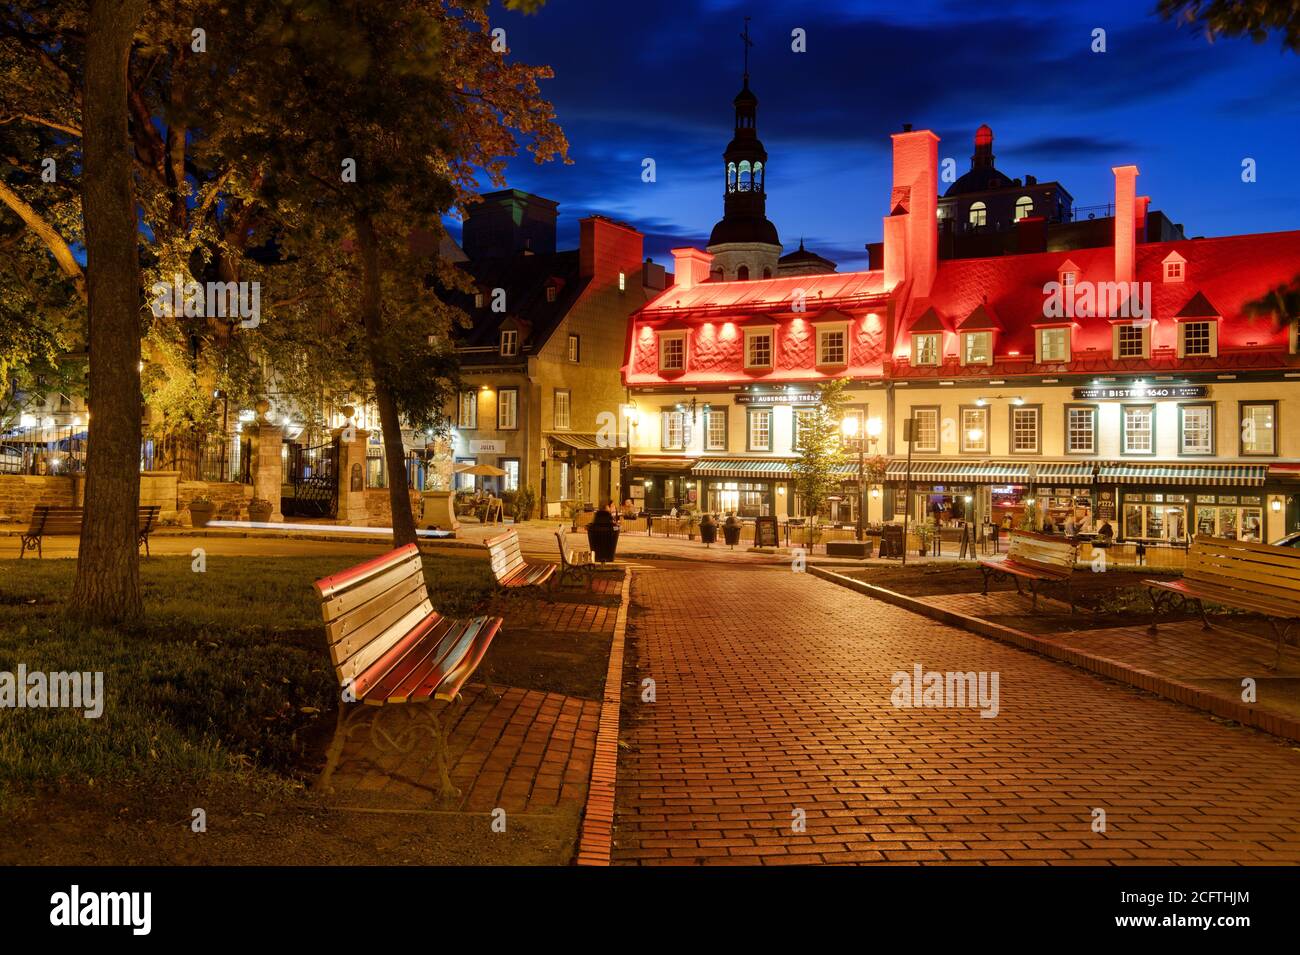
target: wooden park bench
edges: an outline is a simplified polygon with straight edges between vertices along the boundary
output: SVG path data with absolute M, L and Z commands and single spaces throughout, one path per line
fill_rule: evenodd
M 388 714 L 401 713 L 399 726 L 380 726 L 379 715 L 388 704 L 445 703 L 444 711 L 459 705 L 461 688 L 478 667 L 503 621 L 498 617 L 479 616 L 463 619 L 445 618 L 432 607 L 417 545 L 409 544 L 314 583 L 320 597 L 330 655 L 343 695 L 339 706 L 336 730 L 318 786 L 327 790 L 348 738 L 361 722 L 360 717 L 369 714 L 371 743 L 381 752 L 408 753 L 423 733 L 433 736 L 442 796 L 459 795 L 450 780 L 447 749 L 448 718 L 440 721 L 435 706 L 389 708 Z
M 1280 663 L 1283 643 L 1291 628 L 1300 618 L 1300 549 L 1202 536 L 1196 536 L 1189 550 L 1183 576 L 1176 580 L 1145 580 L 1152 603 L 1153 617 L 1148 632 L 1158 634 L 1157 619 L 1161 613 L 1195 603 L 1205 630 L 1212 629 L 1204 607 L 1205 602 L 1258 613 L 1267 618 L 1276 639 L 1275 670 Z
M 982 593 L 987 596 L 990 579 L 1011 579 L 1016 585 L 1017 592 L 1023 596 L 1022 583 L 1030 589 L 1035 612 L 1040 587 L 1045 584 L 1064 584 L 1071 611 L 1075 609 L 1071 581 L 1077 559 L 1078 541 L 1026 531 L 1013 531 L 1005 558 L 999 560 L 983 559 L 979 561 L 984 584 Z
M 34 508 L 28 529 L 20 537 L 20 560 L 29 550 L 37 550 L 38 557 L 43 557 L 42 539 L 47 536 L 80 536 L 85 512 L 81 507 L 38 505 Z M 138 546 L 144 546 L 146 556 L 150 556 L 148 538 L 155 526 L 160 509 L 160 505 L 143 505 L 138 507 Z
M 592 551 L 571 549 L 567 545 L 565 527 L 561 524 L 555 532 L 560 555 L 559 572 L 556 581 L 556 586 L 562 586 L 567 576 L 581 576 L 586 578 L 588 590 L 592 590 L 595 575 L 601 573 L 622 573 L 622 569 L 612 564 L 599 564 L 595 562 Z
M 506 590 L 521 590 L 525 588 L 541 587 L 551 582 L 557 568 L 555 564 L 524 561 L 520 547 L 517 530 L 512 530 L 484 541 L 489 553 L 492 572 L 498 584 Z

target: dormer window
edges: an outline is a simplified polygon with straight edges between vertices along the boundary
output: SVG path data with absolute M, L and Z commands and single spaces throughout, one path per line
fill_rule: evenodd
M 912 334 L 912 344 L 913 348 L 911 364 L 915 366 L 937 366 L 940 362 L 940 333 L 935 333 Z
M 992 333 L 988 331 L 975 331 L 962 333 L 962 365 L 992 365 Z
M 1113 325 L 1113 358 L 1118 359 L 1147 359 L 1150 353 L 1150 321 L 1141 323 L 1122 323 Z
M 1063 363 L 1070 361 L 1070 328 L 1066 326 L 1041 328 L 1037 332 L 1037 363 Z
M 1174 250 L 1162 262 L 1163 279 L 1164 283 L 1182 283 L 1186 277 L 1186 260 Z
M 762 329 L 745 329 L 745 367 L 749 369 L 771 369 L 773 364 L 773 331 L 770 327 Z
M 1078 276 L 1078 266 L 1068 259 L 1058 267 L 1058 282 L 1063 290 L 1072 290 L 1076 283 Z
M 819 326 L 817 330 L 817 365 L 822 366 L 846 366 L 848 357 L 848 323 Z
M 518 331 L 514 329 L 503 329 L 500 333 L 499 351 L 502 357 L 515 357 L 518 353 Z
M 685 332 L 660 332 L 658 340 L 659 366 L 660 371 L 683 371 L 685 366 Z

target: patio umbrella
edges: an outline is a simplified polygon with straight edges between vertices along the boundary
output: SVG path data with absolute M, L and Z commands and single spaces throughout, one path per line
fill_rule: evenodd
M 506 472 L 502 469 L 488 464 L 477 464 L 471 466 L 461 465 L 455 466 L 455 473 L 494 477 L 505 476 Z

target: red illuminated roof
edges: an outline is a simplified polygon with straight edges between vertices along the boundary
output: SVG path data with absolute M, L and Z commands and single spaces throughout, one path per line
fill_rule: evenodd
M 807 310 L 811 312 L 833 302 L 837 304 L 884 295 L 883 271 L 868 271 L 794 276 L 726 282 L 706 282 L 688 290 L 672 287 L 644 307 L 639 314 L 646 318 L 660 318 L 664 313 L 699 310 L 740 312 L 760 308 L 775 309 L 789 308 L 798 290 L 803 290 Z

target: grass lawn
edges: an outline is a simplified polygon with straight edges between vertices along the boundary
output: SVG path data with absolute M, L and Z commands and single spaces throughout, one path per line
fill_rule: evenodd
M 327 557 L 208 557 L 205 572 L 193 572 L 189 557 L 156 557 L 140 564 L 147 618 L 135 628 L 82 629 L 64 621 L 61 605 L 76 572 L 74 560 L 0 560 L 0 671 L 103 671 L 105 698 L 103 716 L 87 720 L 79 710 L 0 710 L 0 843 L 14 850 L 14 834 L 44 861 L 100 861 L 86 841 L 86 826 L 147 818 L 188 835 L 189 806 L 223 807 L 227 836 L 242 830 L 251 855 L 241 858 L 237 842 L 218 852 L 209 840 L 203 861 L 250 862 L 344 861 L 347 838 L 327 850 L 329 828 L 318 821 L 321 808 L 304 803 L 303 784 L 314 778 L 332 734 L 339 690 L 328 654 L 312 582 L 363 559 L 347 554 Z M 488 656 L 496 680 L 529 687 L 530 676 L 544 688 L 599 698 L 591 674 L 604 671 L 608 641 L 568 646 L 526 630 L 504 631 Z M 496 589 L 485 560 L 476 556 L 425 554 L 425 568 L 434 607 L 452 616 L 485 611 Z M 507 846 L 499 839 L 467 861 L 563 861 L 565 835 L 576 820 L 534 821 L 541 843 L 496 858 Z M 412 825 L 409 851 L 425 862 L 438 858 L 436 817 L 455 829 L 454 816 L 408 817 L 398 825 L 391 816 L 352 820 L 359 831 L 392 832 Z M 163 842 L 126 828 L 106 861 L 169 861 Z M 266 857 L 272 834 L 284 848 L 284 858 Z M 270 817 L 278 819 L 274 833 L 253 834 Z M 137 834 L 156 850 L 129 850 Z M 58 834 L 77 819 L 73 843 Z M 246 824 L 231 828 L 231 814 Z

